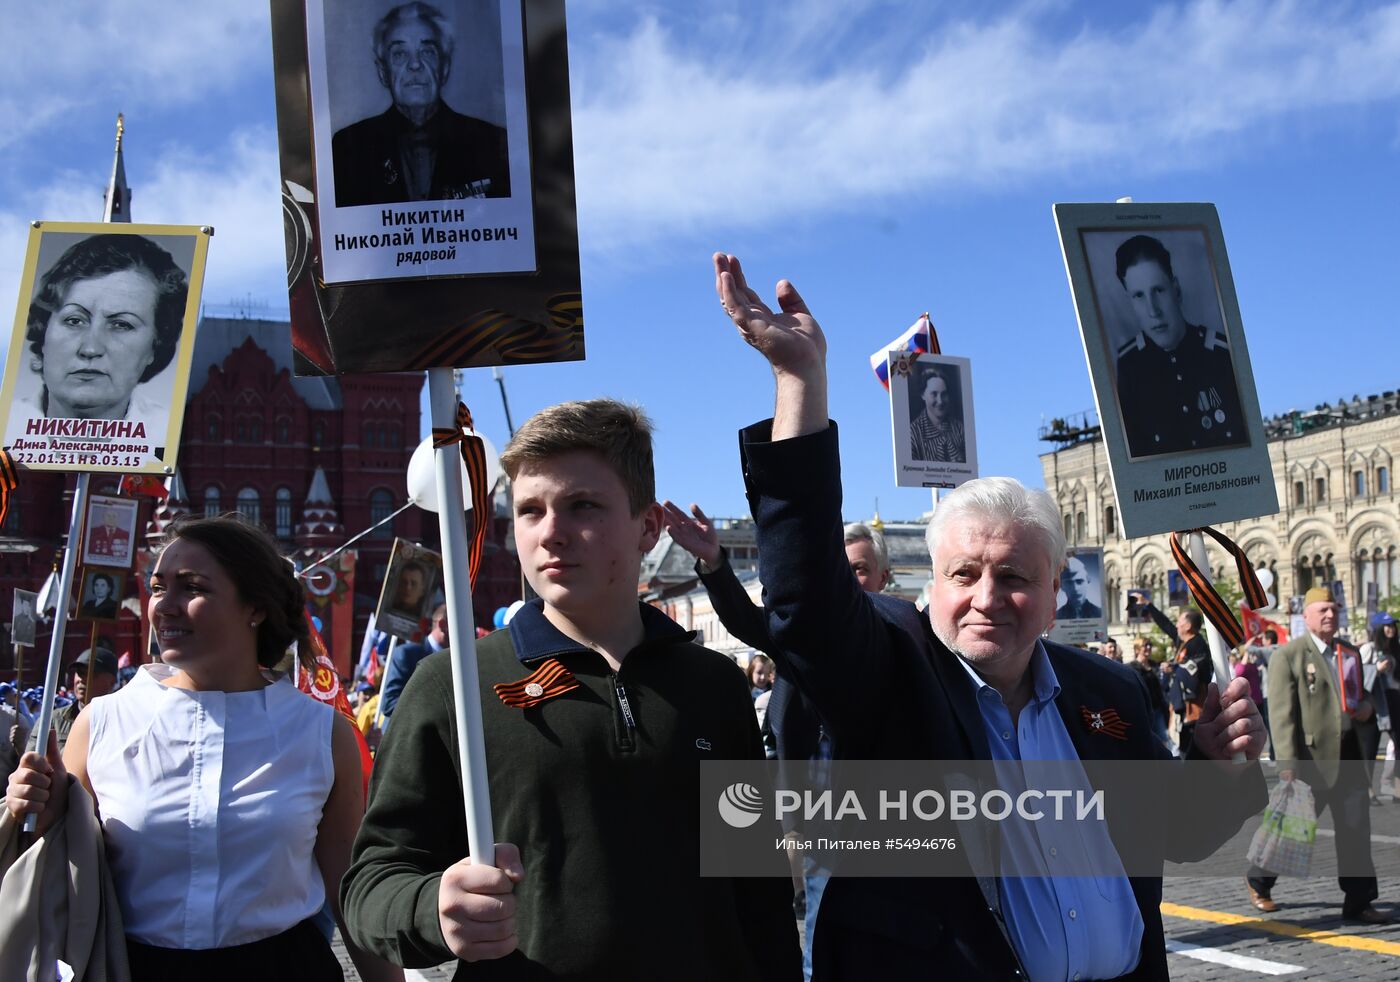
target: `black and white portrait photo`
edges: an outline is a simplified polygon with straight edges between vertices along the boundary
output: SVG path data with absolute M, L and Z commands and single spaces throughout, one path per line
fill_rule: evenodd
M 535 270 L 528 117 L 524 87 L 524 43 L 519 0 L 307 0 L 306 19 L 320 251 L 326 283 Z
M 1116 399 L 1131 457 L 1138 458 L 1223 447 L 1246 446 L 1249 442 L 1232 355 L 1205 237 L 1200 229 L 1153 229 L 1149 231 L 1085 231 L 1083 237 L 1113 359 Z
M 126 579 L 126 573 L 106 570 L 86 570 L 83 575 L 78 614 L 79 619 L 112 621 L 117 620 Z
M 897 483 L 901 486 L 952 488 L 976 476 L 976 456 L 972 408 L 970 362 L 966 359 L 943 355 L 900 353 L 889 353 L 890 400 Z
M 25 278 L 29 301 L 14 329 L 2 392 L 7 412 L 3 440 L 20 464 L 37 469 L 76 470 L 158 470 L 173 462 L 182 412 L 171 412 L 171 406 L 183 406 L 191 345 L 181 346 L 187 330 L 192 334 L 207 236 L 192 228 L 123 225 L 42 223 L 32 231 Z
M 1125 199 L 1119 202 L 1056 204 L 1053 208 L 1123 532 L 1131 538 L 1276 514 L 1278 501 L 1240 310 L 1218 212 L 1210 203 L 1146 203 Z
M 1103 604 L 1103 553 L 1101 548 L 1090 547 L 1071 549 L 1060 572 L 1056 603 L 1055 619 L 1049 632 L 1050 639 L 1066 644 L 1078 645 L 1105 640 L 1107 619 Z
M 1101 553 L 1081 549 L 1070 555 L 1060 576 L 1056 615 L 1056 620 L 1103 619 L 1104 615 L 1102 600 Z
M 414 0 L 387 8 L 363 37 L 355 37 L 365 26 L 361 19 L 345 17 L 339 8 L 335 19 L 327 21 L 336 205 L 342 207 L 376 204 L 510 196 L 509 154 L 504 107 L 498 10 L 484 3 L 479 20 L 459 24 L 441 6 Z M 359 116 L 354 122 L 338 123 L 348 115 Z
M 14 593 L 11 626 L 11 644 L 18 645 L 34 646 L 36 641 L 37 621 L 37 594 L 30 591 L 15 589 Z
M 910 415 L 910 455 L 912 460 L 951 463 L 966 463 L 966 435 L 962 411 L 960 374 L 955 366 L 938 364 L 919 365 L 911 377 L 908 392 Z

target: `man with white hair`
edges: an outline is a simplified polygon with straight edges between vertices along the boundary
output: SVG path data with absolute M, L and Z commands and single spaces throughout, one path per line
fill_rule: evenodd
M 969 481 L 940 502 L 926 531 L 934 575 L 926 621 L 905 601 L 861 592 L 840 562 L 840 485 L 836 427 L 827 418 L 825 336 L 790 282 L 778 283 L 779 313 L 772 312 L 747 285 L 735 256 L 715 255 L 716 286 L 722 305 L 746 341 L 764 354 L 775 375 L 775 417 L 740 433 L 749 503 L 755 518 L 770 633 L 795 671 L 791 673 L 833 734 L 837 756 L 845 759 L 1052 760 L 1165 760 L 1168 752 L 1153 737 L 1146 691 L 1136 673 L 1087 652 L 1040 640 L 1055 616 L 1058 576 L 1067 549 L 1057 509 L 1049 496 L 1005 477 Z M 916 879 L 837 877 L 826 887 L 816 937 L 814 979 L 924 977 L 933 965 L 950 978 L 1168 979 L 1159 877 L 986 876 L 968 859 L 968 876 Z M 1263 726 L 1242 679 L 1211 698 L 1197 728 L 1195 756 L 1227 760 L 1238 751 L 1255 760 L 1263 746 Z M 1219 798 L 1229 837 L 1252 805 L 1265 805 L 1262 776 L 1252 767 Z M 1126 726 L 1109 737 L 1092 724 L 1112 707 Z M 857 663 L 862 676 L 881 679 L 879 686 L 851 685 Z M 1044 868 L 1057 869 L 1052 850 Z

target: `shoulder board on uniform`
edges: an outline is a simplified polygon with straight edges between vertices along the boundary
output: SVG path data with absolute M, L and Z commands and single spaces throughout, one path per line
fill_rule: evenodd
M 1209 351 L 1218 349 L 1229 352 L 1229 343 L 1225 335 L 1221 332 L 1209 327 L 1201 327 L 1202 343 L 1204 350 Z
M 1118 357 L 1121 357 L 1133 350 L 1144 350 L 1146 343 L 1144 332 L 1139 331 L 1134 337 L 1127 342 L 1121 345 L 1118 350 Z

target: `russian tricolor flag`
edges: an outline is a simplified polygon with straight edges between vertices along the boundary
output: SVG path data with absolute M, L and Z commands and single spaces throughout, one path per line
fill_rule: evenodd
M 928 353 L 938 353 L 936 338 L 928 313 L 924 313 L 912 326 L 896 339 L 870 356 L 871 367 L 880 383 L 887 391 L 889 387 L 888 370 L 888 351 L 906 351 L 917 354 Z

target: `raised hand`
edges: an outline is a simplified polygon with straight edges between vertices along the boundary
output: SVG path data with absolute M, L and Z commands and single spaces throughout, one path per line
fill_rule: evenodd
M 662 502 L 664 522 L 673 540 L 684 549 L 703 561 L 707 566 L 714 567 L 719 565 L 721 553 L 717 532 L 712 523 L 698 505 L 692 503 L 690 507 L 693 519 L 671 501 Z
M 713 258 L 716 277 L 716 291 L 725 310 L 745 341 L 762 353 L 774 372 L 776 401 L 771 432 L 771 440 L 778 441 L 814 433 L 827 428 L 826 340 L 822 331 L 793 285 L 787 280 L 779 281 L 776 292 L 781 313 L 775 314 L 747 284 L 738 257 L 717 252 Z
M 780 312 L 775 314 L 747 284 L 740 262 L 736 256 L 716 253 L 714 257 L 717 293 L 726 312 L 746 342 L 761 352 L 777 374 L 787 373 L 811 379 L 814 372 L 824 376 L 826 342 L 822 331 L 794 286 L 787 280 L 778 281 L 776 291 Z

